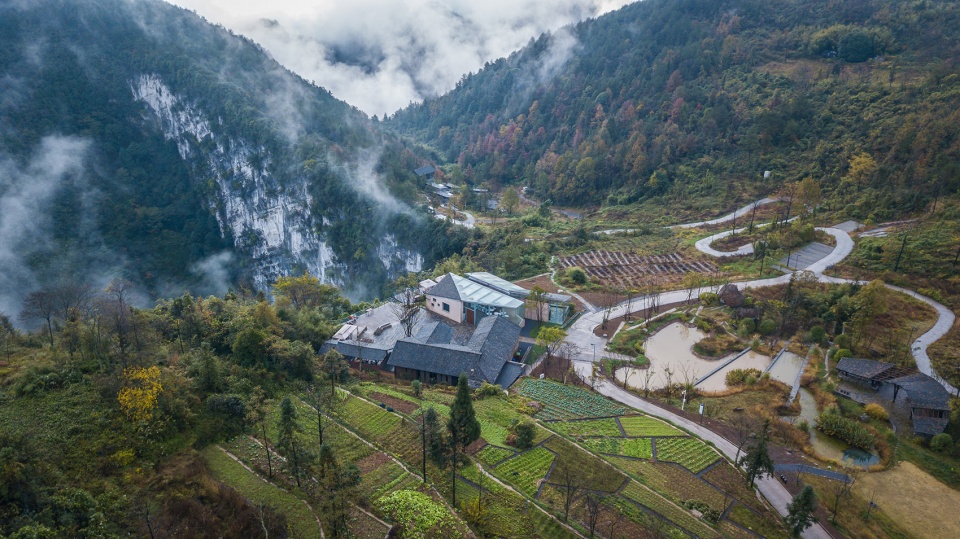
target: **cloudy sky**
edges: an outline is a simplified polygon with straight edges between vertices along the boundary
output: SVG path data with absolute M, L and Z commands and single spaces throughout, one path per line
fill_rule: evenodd
M 621 7 L 632 0 L 215 0 L 167 0 L 172 3 L 195 11 L 212 22 L 219 23 L 258 42 L 282 64 L 371 115 L 391 113 L 413 101 L 450 90 L 465 73 L 477 71 L 484 63 L 509 54 L 544 32 Z

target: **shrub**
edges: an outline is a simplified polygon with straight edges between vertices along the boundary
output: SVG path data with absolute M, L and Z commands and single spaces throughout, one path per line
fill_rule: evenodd
M 749 335 L 755 332 L 756 328 L 756 322 L 751 318 L 746 318 L 740 321 L 739 327 L 741 334 L 745 335 Z
M 852 357 L 853 355 L 851 350 L 844 348 L 836 350 L 833 356 L 834 362 L 838 362 L 842 359 L 846 357 Z
M 840 334 L 842 335 L 837 335 L 834 342 L 838 348 L 845 349 L 849 349 L 851 345 L 851 341 L 849 336 L 844 334 Z
M 797 422 L 795 426 L 800 430 L 804 432 L 809 432 L 810 425 L 806 419 L 802 419 Z
M 502 388 L 498 385 L 491 384 L 487 382 L 483 382 L 481 386 L 474 391 L 474 395 L 478 398 L 488 397 L 489 396 L 499 396 L 503 394 Z
M 886 421 L 890 418 L 887 412 L 881 405 L 874 403 L 869 403 L 864 408 L 864 412 L 869 416 L 874 419 L 881 421 Z
M 719 305 L 719 298 L 717 294 L 710 292 L 702 292 L 699 297 L 700 301 L 705 305 L 710 306 L 714 306 Z
M 583 285 L 587 284 L 588 280 L 585 272 L 582 268 L 576 267 L 571 267 L 567 269 L 566 274 L 568 279 L 575 284 L 579 285 Z
M 445 507 L 425 494 L 411 490 L 400 490 L 383 497 L 377 502 L 377 506 L 401 529 L 401 536 L 409 538 L 421 538 L 438 536 L 455 537 L 462 536 L 457 529 L 456 522 Z
M 947 433 L 941 433 L 936 435 L 931 439 L 930 444 L 931 449 L 940 453 L 948 453 L 952 451 L 954 444 L 951 436 Z
M 777 325 L 775 321 L 770 319 L 764 319 L 759 326 L 759 330 L 762 335 L 769 335 L 773 334 L 776 330 Z
M 516 437 L 515 442 L 516 447 L 523 449 L 530 448 L 536 433 L 536 427 L 531 421 L 523 421 L 516 425 L 515 430 Z
M 728 386 L 739 386 L 747 383 L 748 378 L 753 378 L 754 382 L 761 374 L 759 370 L 750 368 L 752 369 L 734 369 L 727 373 L 726 378 L 726 382 Z
M 419 380 L 412 380 L 411 384 L 415 397 L 420 398 L 422 395 L 422 382 Z
M 818 419 L 818 429 L 829 435 L 836 437 L 848 443 L 853 446 L 866 450 L 871 450 L 875 444 L 875 439 L 872 433 L 863 425 L 853 420 L 845 418 L 835 409 L 829 409 L 821 414 Z
M 826 332 L 822 326 L 815 326 L 810 329 L 810 341 L 818 344 L 823 342 L 826 336 Z

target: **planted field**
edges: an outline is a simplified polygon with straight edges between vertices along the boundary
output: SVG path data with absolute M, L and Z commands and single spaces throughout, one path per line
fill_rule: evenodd
M 557 455 L 557 463 L 550 479 L 550 483 L 559 483 L 563 478 L 557 473 L 565 469 L 574 470 L 583 488 L 599 491 L 614 492 L 623 484 L 626 478 L 623 474 L 601 459 L 590 453 L 579 448 L 566 439 L 558 436 L 553 436 L 542 444 Z
M 762 517 L 750 509 L 743 505 L 738 503 L 732 508 L 727 517 L 730 520 L 769 539 L 784 538 L 789 536 L 781 524 L 779 520 L 775 523 Z
M 662 461 L 675 462 L 696 473 L 702 470 L 720 458 L 714 450 L 698 439 L 697 438 L 660 438 L 656 440 L 657 460 Z
M 329 418 L 324 417 L 324 443 L 330 445 L 339 460 L 343 462 L 356 462 L 369 456 L 374 450 L 346 429 Z M 308 444 L 319 443 L 317 417 L 314 409 L 300 400 L 294 400 L 298 416 L 298 421 L 303 429 L 303 434 Z M 277 409 L 275 418 L 279 418 L 279 413 Z
M 712 263 L 688 259 L 677 253 L 665 255 L 641 256 L 634 253 L 602 250 L 592 250 L 584 253 L 560 258 L 560 268 L 580 267 L 587 273 L 592 282 L 619 288 L 679 282 L 685 273 L 714 273 L 717 269 Z
M 480 461 L 489 466 L 494 466 L 504 460 L 516 454 L 515 451 L 508 449 L 492 445 L 487 445 L 476 455 L 480 460 Z
M 402 417 L 359 398 L 352 396 L 345 400 L 338 411 L 338 415 L 347 421 L 365 437 L 379 439 L 396 429 L 403 421 Z
M 386 526 L 382 523 L 359 509 L 359 507 L 353 506 L 349 512 L 349 525 L 350 535 L 356 539 L 381 539 L 386 536 L 390 529 L 390 526 Z
M 555 457 L 553 453 L 542 447 L 537 447 L 508 460 L 495 469 L 496 475 L 517 487 L 522 492 L 534 498 L 539 488 L 539 482 L 545 477 L 551 466 Z
M 703 474 L 702 478 L 713 485 L 728 493 L 744 504 L 758 511 L 765 512 L 769 510 L 766 507 L 757 497 L 754 491 L 749 488 L 744 475 L 727 462 L 723 462 Z
M 605 419 L 589 420 L 553 421 L 548 423 L 548 427 L 562 434 L 573 436 L 610 436 L 617 437 L 622 435 L 615 418 L 603 418 Z
M 387 460 L 371 470 L 364 470 L 361 475 L 362 479 L 360 486 L 360 492 L 372 502 L 383 496 L 395 491 L 414 487 L 421 482 L 420 478 L 407 472 L 392 460 Z
M 649 416 L 639 415 L 634 416 L 625 416 L 618 419 L 627 437 L 662 436 L 684 436 L 685 433 L 663 421 Z
M 632 481 L 621 491 L 621 495 L 628 499 L 646 507 L 658 513 L 671 521 L 678 526 L 682 527 L 700 537 L 719 537 L 718 533 L 703 522 L 695 517 L 685 509 L 678 506 L 652 491 L 642 486 L 637 481 Z
M 535 416 L 543 420 L 560 419 L 571 419 L 597 417 L 605 417 L 621 415 L 627 412 L 627 408 L 588 390 L 561 384 L 547 380 L 524 378 L 518 389 L 518 393 L 523 396 L 538 401 L 544 405 L 544 409 Z
M 610 457 L 608 460 L 620 469 L 630 474 L 633 478 L 675 502 L 682 503 L 691 500 L 699 500 L 722 512 L 724 508 L 724 495 L 684 468 L 668 463 Z
M 581 445 L 593 451 L 600 453 L 647 459 L 653 459 L 651 438 L 635 438 L 631 439 L 619 438 L 590 438 L 582 441 Z
M 216 446 L 209 446 L 201 452 L 216 479 L 235 489 L 254 503 L 268 505 L 286 516 L 288 522 L 297 537 L 321 538 L 321 531 L 315 515 L 299 498 L 262 479 L 249 471 Z

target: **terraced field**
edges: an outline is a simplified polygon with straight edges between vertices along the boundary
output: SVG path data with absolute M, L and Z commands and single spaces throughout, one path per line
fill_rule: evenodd
M 542 403 L 544 407 L 542 411 L 536 414 L 537 418 L 544 420 L 592 418 L 618 416 L 627 412 L 626 407 L 588 390 L 561 384 L 547 380 L 541 380 L 526 378 L 520 382 L 517 392 L 524 397 L 532 399 Z
M 548 423 L 549 427 L 559 433 L 572 436 L 621 436 L 622 434 L 615 418 L 603 418 L 605 419 L 566 421 L 553 421 Z
M 540 481 L 544 479 L 553 463 L 555 456 L 552 452 L 542 447 L 537 447 L 506 461 L 495 468 L 495 474 L 515 486 L 522 492 L 532 497 L 538 492 Z
M 653 459 L 651 438 L 634 438 L 630 439 L 618 438 L 589 438 L 582 441 L 581 445 L 591 450 L 600 453 L 646 459 Z
M 659 419 L 653 417 L 642 415 L 634 415 L 617 418 L 627 437 L 664 436 L 686 436 L 684 432 Z
M 660 438 L 656 440 L 657 460 L 678 463 L 695 473 L 699 472 L 720 458 L 718 453 L 701 441 L 695 438 Z
M 585 271 L 593 282 L 617 288 L 636 287 L 653 284 L 667 284 L 679 282 L 687 272 L 710 274 L 716 272 L 716 267 L 710 262 L 687 259 L 678 253 L 663 255 L 642 256 L 629 252 L 598 250 L 592 250 L 584 253 L 560 258 L 560 268 L 579 267 Z

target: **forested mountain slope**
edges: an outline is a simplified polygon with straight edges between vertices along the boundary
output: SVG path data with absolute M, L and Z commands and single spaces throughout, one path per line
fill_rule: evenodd
M 870 0 L 646 0 L 531 42 L 526 48 L 463 79 L 453 92 L 398 112 L 388 123 L 434 147 L 460 166 L 467 181 L 526 184 L 542 196 L 567 205 L 624 204 L 666 196 L 686 207 L 732 206 L 734 198 L 775 191 L 783 180 L 819 179 L 828 204 L 856 218 L 886 219 L 896 212 L 918 209 L 940 193 L 956 191 L 960 92 L 957 62 L 960 32 L 960 4 L 953 2 Z M 773 172 L 769 180 L 761 178 L 764 170 Z
M 277 276 L 308 270 L 330 282 L 374 295 L 391 274 L 418 269 L 444 253 L 444 224 L 417 214 L 405 203 L 416 195 L 414 170 L 421 162 L 393 138 L 382 134 L 362 113 L 285 70 L 256 45 L 179 8 L 154 0 L 44 0 L 0 3 L 0 281 L 0 310 L 14 315 L 23 293 L 57 280 L 91 280 L 98 284 L 114 276 L 124 277 L 154 293 L 209 292 L 239 283 L 265 290 Z

